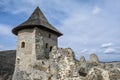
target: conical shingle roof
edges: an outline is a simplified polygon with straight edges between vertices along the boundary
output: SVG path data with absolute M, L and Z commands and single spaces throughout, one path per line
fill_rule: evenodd
M 60 36 L 63 34 L 60 32 L 54 27 L 50 24 L 42 12 L 39 7 L 37 7 L 32 14 L 28 19 L 29 20 L 27 20 L 18 26 L 13 29 L 12 31 L 16 36 L 18 33 L 18 31 L 23 29 L 36 27 L 47 30 L 48 31 L 55 33 L 56 35 Z

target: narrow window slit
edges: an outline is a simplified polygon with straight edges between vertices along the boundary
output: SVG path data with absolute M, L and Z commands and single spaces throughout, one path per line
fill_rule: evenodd
M 25 48 L 25 42 L 22 42 L 21 44 L 21 48 Z
M 50 48 L 50 52 L 52 49 L 52 45 Z
M 47 42 L 45 47 L 48 48 L 48 44 Z

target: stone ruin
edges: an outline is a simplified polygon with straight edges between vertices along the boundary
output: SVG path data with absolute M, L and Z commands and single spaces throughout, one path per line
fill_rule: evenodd
M 26 71 L 22 71 L 18 72 L 21 74 L 17 75 L 20 78 L 15 80 L 120 80 L 120 64 L 119 62 L 109 63 L 104 63 L 98 62 L 100 61 L 95 62 L 91 62 L 91 59 L 87 61 L 84 56 L 81 56 L 80 60 L 76 60 L 74 56 L 74 52 L 70 48 L 60 49 L 62 48 L 53 47 L 52 51 L 51 51 L 49 56 L 50 56 L 49 60 L 40 60 L 34 63 L 35 64 L 30 66 L 34 69 L 32 69 L 31 73 L 27 73 Z M 5 71 L 7 72 L 3 75 L 0 75 L 0 80 L 12 80 L 12 75 L 11 77 L 13 70 L 12 72 L 8 71 L 9 72 Z M 7 57 L 8 58 L 3 60 L 9 61 L 12 63 L 10 64 L 14 64 L 14 60 L 10 60 L 12 59 Z M 10 69 L 15 68 L 10 65 L 9 66 L 10 62 L 9 64 L 3 64 L 6 65 L 4 66 L 9 65 L 6 69 Z M 3 54 L 1 52 L 0 55 L 2 58 Z M 10 53 L 10 51 L 5 53 L 4 54 L 5 54 L 8 53 L 6 54 Z M 16 52 L 11 51 L 12 54 Z M 98 58 L 97 56 L 95 59 L 97 58 L 97 60 L 99 59 Z M 13 55 L 15 59 L 15 54 Z M 5 56 L 9 56 L 10 54 L 9 55 L 5 55 Z M 92 54 L 90 55 L 94 55 L 96 54 Z M 1 62 L 0 65 L 2 65 Z M 1 68 L 0 70 L 2 70 Z M 0 59 L 1 61 L 1 58 Z
M 57 48 L 55 45 L 50 53 L 49 58 L 49 59 L 44 60 L 40 60 L 32 65 L 30 66 L 33 68 L 31 72 L 28 75 L 28 73 L 24 71 L 20 71 L 21 75 L 16 75 L 20 78 L 15 80 L 120 80 L 120 65 L 118 64 L 112 64 L 100 63 L 98 58 L 97 55 L 93 54 L 90 55 L 90 60 L 88 61 L 85 60 L 85 57 L 81 57 L 80 60 L 76 60 L 74 54 L 73 50 L 71 48 L 67 48 L 63 49 L 64 48 Z

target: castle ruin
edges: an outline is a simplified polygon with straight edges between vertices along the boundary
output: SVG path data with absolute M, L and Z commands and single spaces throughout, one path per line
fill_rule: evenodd
M 13 29 L 12 31 L 17 37 L 18 35 L 17 47 L 16 54 L 16 58 L 14 74 L 13 75 L 12 80 L 120 80 L 120 65 L 116 64 L 112 64 L 100 63 L 98 58 L 95 54 L 91 54 L 90 57 L 90 61 L 86 61 L 84 57 L 81 57 L 80 61 L 75 59 L 75 56 L 73 50 L 70 48 L 59 48 L 58 45 L 58 37 L 63 36 L 61 35 L 63 34 L 50 24 L 42 12 L 39 7 L 37 7 L 29 18 L 24 22 Z

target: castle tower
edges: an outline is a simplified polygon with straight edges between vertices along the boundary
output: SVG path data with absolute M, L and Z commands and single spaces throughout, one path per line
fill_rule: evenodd
M 57 46 L 58 37 L 62 35 L 62 33 L 61 33 L 54 27 L 48 22 L 46 18 L 42 12 L 39 8 L 40 7 L 37 7 L 32 14 L 28 19 L 29 20 L 27 20 L 18 26 L 13 29 L 12 32 L 16 35 L 18 36 L 17 49 L 16 58 L 16 62 L 14 74 L 15 75 L 20 73 L 16 73 L 20 71 L 25 71 L 27 70 L 28 71 L 32 69 L 30 68 L 32 63 L 38 60 L 47 59 L 49 59 L 49 53 L 51 50 L 53 46 Z M 17 78 L 15 79 L 13 80 L 22 80 Z

